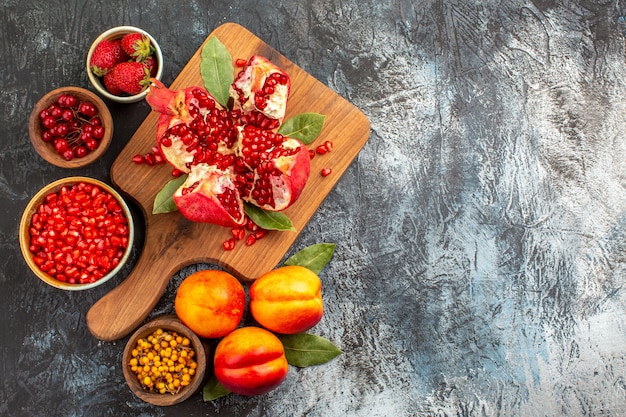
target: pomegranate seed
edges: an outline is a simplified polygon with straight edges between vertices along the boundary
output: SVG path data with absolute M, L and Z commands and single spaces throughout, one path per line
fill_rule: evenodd
M 234 237 L 232 238 L 230 238 L 223 242 L 222 246 L 225 251 L 230 251 L 234 249 L 236 244 L 236 241 Z
M 243 67 L 247 64 L 247 60 L 243 59 L 237 59 L 235 63 L 237 67 Z
M 251 220 L 253 219 L 248 218 L 246 223 L 246 227 L 248 231 L 255 232 L 259 230 L 260 229 L 258 225 Z
M 327 146 L 326 148 L 325 144 L 322 144 L 317 147 L 315 151 L 317 152 L 315 153 L 322 155 L 327 153 L 328 151 Z
M 309 151 L 309 156 L 311 160 L 314 159 L 314 158 L 316 154 L 314 150 L 309 150 L 308 153 Z
M 254 234 L 249 234 L 246 240 L 246 245 L 249 246 L 254 245 L 252 244 L 256 243 L 256 238 Z
M 330 168 L 322 168 L 320 172 L 323 177 L 326 177 L 332 173 L 332 169 Z
M 326 147 L 327 151 L 328 152 L 332 151 L 333 147 L 333 143 L 331 141 L 327 140 L 328 141 L 325 141 L 323 145 Z
M 243 240 L 245 236 L 245 231 L 243 227 L 236 227 L 232 229 L 231 232 L 233 236 L 236 240 Z
M 260 229 L 253 234 L 256 240 L 258 240 L 262 238 L 267 234 L 267 230 L 263 229 Z

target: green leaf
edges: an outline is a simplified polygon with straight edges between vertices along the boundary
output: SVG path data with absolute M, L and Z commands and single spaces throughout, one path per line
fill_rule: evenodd
M 226 388 L 222 384 L 221 385 L 215 376 L 216 375 L 212 375 L 205 384 L 203 388 L 203 400 L 206 402 L 212 401 L 216 399 L 227 395 L 232 392 Z
M 257 225 L 264 229 L 268 230 L 291 231 L 296 231 L 296 230 L 291 221 L 284 213 L 278 212 L 271 212 L 260 208 L 251 204 L 245 204 L 245 212 Z
M 229 89 L 234 80 L 234 69 L 230 53 L 216 36 L 212 36 L 206 43 L 202 50 L 200 67 L 202 79 L 207 90 L 222 106 L 226 108 L 229 100 Z
M 344 353 L 339 349 L 330 341 L 320 336 L 304 333 L 292 335 L 277 335 L 283 344 L 287 360 L 289 364 L 298 367 L 304 367 L 323 364 Z
M 285 120 L 277 132 L 283 135 L 298 139 L 305 144 L 308 144 L 314 141 L 320 133 L 323 127 L 325 120 L 325 115 L 309 112 L 307 113 L 302 113 Z
M 317 274 L 319 274 L 332 257 L 336 246 L 335 244 L 327 243 L 318 243 L 320 244 L 315 244 L 303 249 L 292 256 L 285 261 L 283 265 L 297 265 L 306 267 Z
M 183 184 L 187 177 L 187 175 L 183 175 L 175 179 L 169 181 L 157 194 L 154 201 L 152 213 L 155 214 L 167 213 L 177 211 L 177 208 L 174 202 L 173 197 L 174 192 Z

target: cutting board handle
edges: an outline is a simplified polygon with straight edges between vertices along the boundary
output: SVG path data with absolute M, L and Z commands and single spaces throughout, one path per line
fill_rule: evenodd
M 90 309 L 86 316 L 87 325 L 91 333 L 97 338 L 104 341 L 118 340 L 132 332 L 149 314 L 162 296 L 173 273 L 172 269 L 173 265 L 167 252 L 170 246 L 161 244 L 160 239 L 155 239 L 148 235 L 151 233 L 149 227 L 146 231 L 144 248 L 133 269 L 125 280 L 95 303 Z

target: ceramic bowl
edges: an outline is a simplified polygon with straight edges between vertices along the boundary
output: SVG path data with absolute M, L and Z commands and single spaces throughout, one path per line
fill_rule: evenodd
M 22 254 L 28 266 L 38 278 L 49 285 L 59 289 L 73 291 L 86 290 L 104 284 L 117 274 L 127 261 L 132 251 L 132 246 L 134 239 L 134 228 L 131 211 L 121 195 L 113 188 L 107 184 L 94 178 L 76 176 L 60 179 L 49 184 L 36 193 L 26 207 L 22 215 L 19 228 L 19 241 Z M 30 250 L 31 242 L 31 228 L 33 215 L 38 212 L 39 208 L 46 199 L 49 194 L 56 193 L 64 187 L 69 187 L 80 183 L 84 183 L 99 187 L 113 196 L 119 203 L 128 222 L 128 244 L 119 263 L 104 276 L 92 282 L 80 283 L 71 283 L 67 281 L 62 281 L 42 270 L 35 259 L 36 255 Z
M 155 39 L 147 32 L 139 28 L 131 26 L 118 26 L 110 29 L 99 35 L 93 42 L 88 51 L 86 62 L 86 68 L 89 79 L 96 91 L 104 97 L 112 101 L 120 103 L 133 103 L 144 99 L 147 93 L 148 88 L 144 89 L 141 93 L 131 96 L 119 96 L 109 93 L 104 86 L 102 79 L 94 74 L 90 69 L 90 63 L 93 51 L 98 43 L 105 39 L 109 40 L 121 38 L 126 34 L 135 32 L 143 34 L 148 37 L 155 50 L 155 55 L 157 62 L 157 72 L 154 78 L 161 80 L 163 69 L 163 58 L 161 48 Z
M 29 134 L 31 142 L 37 153 L 45 160 L 54 165 L 64 168 L 78 168 L 92 163 L 101 157 L 108 148 L 111 142 L 114 128 L 113 122 L 110 111 L 102 99 L 92 92 L 83 88 L 72 86 L 58 88 L 47 93 L 36 104 L 31 113 L 29 120 Z M 42 134 L 45 129 L 43 126 L 39 116 L 42 111 L 50 107 L 62 94 L 72 94 L 80 101 L 86 101 L 90 102 L 96 106 L 101 123 L 105 130 L 104 135 L 99 141 L 98 147 L 94 150 L 88 152 L 86 156 L 82 157 L 75 157 L 70 160 L 66 160 L 62 155 L 57 152 L 51 142 L 45 142 L 42 138 Z
M 207 346 L 203 344 L 197 335 L 180 321 L 175 315 L 167 315 L 156 318 L 142 326 L 131 335 L 124 350 L 122 358 L 122 367 L 124 376 L 127 383 L 132 392 L 139 398 L 144 401 L 159 406 L 169 406 L 182 402 L 197 392 L 203 383 L 206 371 L 207 363 Z M 146 339 L 158 329 L 169 332 L 175 332 L 179 335 L 188 338 L 195 353 L 194 359 L 197 364 L 195 374 L 191 377 L 189 385 L 185 386 L 175 393 L 166 392 L 162 393 L 149 391 L 144 388 L 136 375 L 131 368 L 131 362 L 133 349 L 136 349 L 138 339 Z

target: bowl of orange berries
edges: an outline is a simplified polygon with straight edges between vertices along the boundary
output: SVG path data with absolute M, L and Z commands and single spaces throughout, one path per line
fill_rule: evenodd
M 145 98 L 152 78 L 160 80 L 163 72 L 163 58 L 161 50 L 155 38 L 142 29 L 132 26 L 118 26 L 105 31 L 94 40 L 87 54 L 86 67 L 89 80 L 98 93 L 110 100 L 120 103 L 130 103 L 137 102 Z
M 143 401 L 160 406 L 169 406 L 182 402 L 196 393 L 201 386 L 205 377 L 207 362 L 207 346 L 203 344 L 197 335 L 180 321 L 175 315 L 165 315 L 154 319 L 140 327 L 129 339 L 123 352 L 122 367 L 125 379 L 132 392 Z

